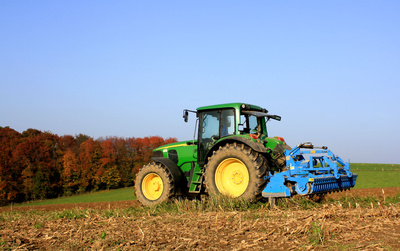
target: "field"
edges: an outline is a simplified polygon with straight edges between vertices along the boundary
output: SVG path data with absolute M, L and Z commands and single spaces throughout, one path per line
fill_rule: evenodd
M 372 164 L 352 163 L 351 168 L 352 172 L 360 174 L 357 180 L 356 188 L 372 188 L 393 187 L 400 187 L 400 165 L 388 164 Z
M 141 207 L 134 198 L 132 188 L 121 189 L 20 205 L 16 205 L 0 208 L 0 249 L 7 250 L 157 250 L 245 250 L 249 249 L 322 250 L 399 250 L 400 224 L 400 165 L 352 164 L 352 170 L 359 173 L 357 188 L 346 192 L 330 194 L 323 202 L 319 203 L 300 197 L 278 200 L 276 206 L 271 208 L 267 202 L 249 203 L 222 197 L 216 198 L 208 198 L 203 201 L 193 200 L 181 200 L 148 208 Z

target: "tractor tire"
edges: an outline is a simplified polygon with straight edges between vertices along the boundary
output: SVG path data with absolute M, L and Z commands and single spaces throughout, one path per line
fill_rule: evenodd
M 165 167 L 160 164 L 154 162 L 142 167 L 136 176 L 135 183 L 135 193 L 137 198 L 142 205 L 147 206 L 151 206 L 165 202 L 170 200 L 174 197 L 175 193 L 175 188 L 172 175 Z
M 234 198 L 239 197 L 244 198 L 245 200 L 253 202 L 258 200 L 262 197 L 261 193 L 266 183 L 264 177 L 268 169 L 267 160 L 263 156 L 246 145 L 234 142 L 221 147 L 216 151 L 214 151 L 212 156 L 208 160 L 208 162 L 205 166 L 205 180 L 206 192 L 210 195 L 224 194 Z

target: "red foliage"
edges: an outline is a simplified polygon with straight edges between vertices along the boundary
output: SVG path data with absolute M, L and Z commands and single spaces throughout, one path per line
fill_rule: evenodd
M 64 194 L 70 194 L 99 189 L 132 186 L 135 175 L 139 168 L 151 161 L 152 151 L 157 147 L 178 141 L 174 138 L 164 139 L 158 136 L 139 138 L 126 138 L 110 137 L 96 140 L 86 135 L 80 134 L 74 137 L 70 135 L 58 136 L 49 132 L 44 132 L 34 129 L 28 129 L 21 134 L 12 129 L 0 127 L 0 205 L 13 201 L 20 201 L 28 199 L 39 199 L 55 197 Z
M 30 133 L 25 132 L 21 135 L 28 135 L 18 145 L 13 153 L 16 163 L 23 168 L 22 173 L 22 187 L 24 194 L 27 199 L 39 199 L 55 197 L 58 195 L 60 180 L 60 176 L 56 167 L 56 143 L 58 139 L 58 136 L 47 132 L 43 133 L 37 130 L 29 129 Z
M 20 166 L 15 163 L 15 158 L 13 158 L 13 153 L 21 140 L 21 134 L 14 130 L 9 128 L 1 128 L 0 131 L 0 204 L 3 204 L 7 202 L 16 200 L 23 195 L 18 185 L 20 178 L 22 170 Z

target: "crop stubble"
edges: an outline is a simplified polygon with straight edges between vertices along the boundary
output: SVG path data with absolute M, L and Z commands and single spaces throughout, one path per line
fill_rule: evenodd
M 244 212 L 228 211 L 207 212 L 203 213 L 196 212 L 177 214 L 166 213 L 160 216 L 153 216 L 149 215 L 137 217 L 132 216 L 106 217 L 91 211 L 85 217 L 78 219 L 63 219 L 53 220 L 37 218 L 31 218 L 0 221 L 1 247 L 19 250 L 75 250 L 79 249 L 112 250 L 215 250 L 278 249 L 292 250 L 303 249 L 340 249 L 351 250 L 356 249 L 369 250 L 400 250 L 400 205 L 394 205 L 363 208 L 345 208 L 339 203 L 324 205 L 316 209 L 306 210 L 292 209 L 282 210 L 278 208 Z

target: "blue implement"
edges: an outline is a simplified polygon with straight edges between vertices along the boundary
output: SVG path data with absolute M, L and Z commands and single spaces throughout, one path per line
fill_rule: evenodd
M 286 166 L 287 170 L 278 173 L 270 174 L 264 177 L 267 181 L 267 185 L 262 192 L 262 197 L 289 197 L 295 194 L 306 195 L 321 193 L 326 193 L 334 191 L 341 191 L 349 189 L 355 186 L 358 175 L 351 172 L 349 163 L 344 161 L 325 147 L 316 148 L 310 143 L 304 143 L 290 150 L 285 150 L 286 162 Z

